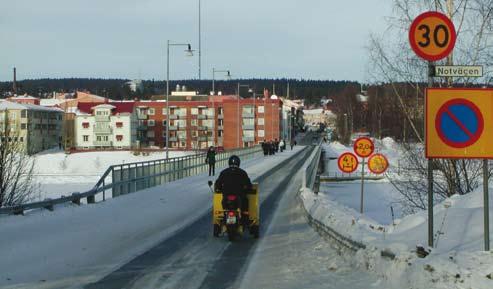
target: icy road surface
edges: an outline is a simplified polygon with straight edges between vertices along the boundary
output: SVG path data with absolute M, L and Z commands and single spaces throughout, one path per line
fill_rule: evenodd
M 269 228 L 260 241 L 241 283 L 241 289 L 258 288 L 286 288 L 335 289 L 348 288 L 359 289 L 382 288 L 375 276 L 357 269 L 352 260 L 352 253 L 348 252 L 342 256 L 330 240 L 325 240 L 308 225 L 304 213 L 297 195 L 300 185 L 302 176 L 299 172 L 283 195 Z
M 259 178 L 261 197 L 261 238 L 257 240 L 245 235 L 244 238 L 233 243 L 228 242 L 226 237 L 218 238 L 212 237 L 210 212 L 162 243 L 134 259 L 106 277 L 84 287 L 88 289 L 136 288 L 140 289 L 175 288 L 313 288 L 371 288 L 379 284 L 377 279 L 366 273 L 360 271 L 349 261 L 338 255 L 337 250 L 333 248 L 307 225 L 299 202 L 296 197 L 301 181 L 299 170 L 311 151 L 311 148 L 305 153 L 300 154 L 284 165 L 281 169 Z M 353 256 L 347 255 L 348 260 Z

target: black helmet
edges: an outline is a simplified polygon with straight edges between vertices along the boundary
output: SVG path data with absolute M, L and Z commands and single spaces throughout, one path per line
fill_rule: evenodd
M 238 156 L 234 155 L 233 155 L 229 158 L 228 163 L 229 167 L 240 167 L 240 158 Z

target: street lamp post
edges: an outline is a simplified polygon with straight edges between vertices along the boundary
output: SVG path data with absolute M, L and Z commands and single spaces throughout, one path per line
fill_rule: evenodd
M 169 123 L 170 119 L 169 114 L 169 64 L 170 50 L 170 46 L 183 46 L 188 47 L 186 51 L 188 56 L 193 56 L 193 51 L 190 44 L 172 43 L 168 39 L 167 44 L 167 70 L 166 91 L 166 142 L 166 159 L 170 158 L 169 157 Z
M 229 81 L 231 78 L 230 70 L 217 70 L 214 68 L 213 67 L 212 88 L 213 95 L 215 95 L 215 73 L 222 72 L 222 73 L 226 73 L 226 77 Z

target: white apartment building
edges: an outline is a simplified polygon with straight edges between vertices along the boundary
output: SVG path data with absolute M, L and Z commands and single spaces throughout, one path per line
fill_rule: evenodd
M 114 102 L 110 103 L 79 103 L 78 110 L 75 120 L 75 147 L 78 149 L 131 149 L 136 140 L 136 116 L 134 110 L 134 104 L 130 102 Z

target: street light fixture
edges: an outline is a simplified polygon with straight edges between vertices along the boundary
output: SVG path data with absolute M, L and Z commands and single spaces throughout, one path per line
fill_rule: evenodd
M 185 51 L 187 56 L 193 56 L 193 51 L 190 44 L 175 43 L 171 43 L 169 39 L 167 42 L 167 70 L 166 91 L 166 143 L 166 159 L 170 158 L 169 157 L 169 123 L 170 119 L 169 114 L 169 71 L 170 64 L 169 66 L 170 48 L 172 46 L 184 46 L 188 48 Z
M 230 70 L 217 70 L 214 68 L 213 69 L 212 87 L 212 91 L 214 96 L 215 94 L 215 73 L 222 72 L 222 73 L 226 73 L 226 79 L 228 80 L 232 79 L 231 78 Z

